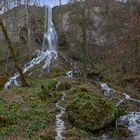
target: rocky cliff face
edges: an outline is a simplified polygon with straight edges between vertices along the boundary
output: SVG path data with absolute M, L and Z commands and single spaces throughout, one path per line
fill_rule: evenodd
M 29 9 L 31 36 L 31 48 L 32 54 L 29 56 L 27 44 L 27 30 L 28 32 L 27 25 L 27 17 L 24 6 L 20 6 L 8 11 L 8 12 L 2 15 L 0 15 L 3 21 L 8 33 L 11 40 L 15 49 L 18 59 L 20 62 L 20 63 L 24 65 L 31 57 L 34 53 L 36 49 L 41 49 L 43 35 L 44 29 L 44 8 L 42 7 L 37 7 L 31 6 Z M 6 40 L 5 42 L 2 34 L 0 31 L 0 62 L 1 66 L 0 73 L 1 74 L 3 75 L 3 73 L 8 74 L 7 75 L 15 72 L 14 64 L 10 54 L 8 50 Z M 1 83 L 0 85 L 1 87 Z
M 18 42 L 23 46 L 27 45 L 26 44 L 27 38 L 27 16 L 25 11 L 25 7 L 24 6 L 20 6 L 13 9 L 2 15 L 1 16 L 6 27 L 8 33 L 10 37 L 13 42 Z M 29 9 L 30 22 L 31 34 L 32 38 L 32 42 L 33 44 L 36 43 L 40 44 L 41 42 L 44 24 L 44 8 L 31 6 Z
M 86 42 L 86 47 L 88 47 L 89 51 L 90 54 L 92 59 L 97 56 L 100 56 L 102 52 L 106 51 L 107 46 L 108 47 L 112 47 L 118 40 L 121 36 L 127 32 L 128 23 L 127 25 L 129 9 L 127 5 L 119 3 L 116 2 L 114 5 L 108 5 L 102 1 L 98 1 L 94 0 L 89 3 L 85 4 L 85 5 L 84 9 L 80 4 L 75 4 L 67 5 L 62 7 L 58 7 L 54 8 L 54 16 L 55 20 L 56 28 L 58 32 L 59 40 L 59 45 L 60 49 L 64 51 L 70 57 L 77 60 L 82 59 L 82 42 L 84 38 L 83 37 L 84 35 Z M 122 9 L 124 10 L 119 10 Z
M 81 4 L 72 4 L 59 7 L 55 7 L 53 13 L 55 25 L 58 32 L 60 46 L 62 47 L 68 46 L 68 44 L 72 47 L 78 47 L 81 42 L 82 32 L 82 24 L 85 24 L 86 32 L 85 30 L 87 41 L 88 39 L 88 46 L 95 44 L 99 46 L 104 46 L 113 42 L 122 34 L 118 29 L 123 29 L 124 33 L 127 26 L 119 21 L 118 18 L 124 17 L 128 12 L 128 7 L 124 5 L 119 4 L 121 3 L 115 4 L 119 7 L 119 6 L 124 8 L 124 10 L 119 12 L 119 8 L 114 9 L 115 10 L 111 11 L 112 9 L 108 9 L 112 7 L 111 6 L 107 8 L 105 4 L 105 3 L 98 1 L 94 0 L 94 2 L 90 3 L 92 5 L 85 5 L 85 8 L 81 8 Z M 13 9 L 9 11 L 3 15 L 2 16 L 4 22 L 11 39 L 14 41 L 26 41 L 27 35 L 27 23 L 26 21 L 27 17 L 24 6 L 20 6 Z M 32 39 L 40 42 L 44 27 L 44 8 L 42 7 L 37 7 L 31 6 L 29 9 L 30 22 L 30 26 L 32 33 Z M 123 19 L 123 20 L 127 20 L 127 16 Z M 37 36 L 40 36 L 40 40 L 38 40 Z M 109 13 L 110 11 L 113 13 Z
M 102 56 L 102 52 L 108 52 L 108 47 L 112 48 L 119 38 L 127 32 L 128 22 L 129 9 L 127 5 L 119 3 L 111 4 L 113 5 L 108 5 L 102 1 L 97 1 L 95 0 L 90 2 L 90 6 L 88 3 L 83 9 L 79 3 L 66 5 L 59 7 L 55 7 L 53 10 L 53 15 L 55 26 L 58 34 L 59 40 L 58 45 L 60 50 L 70 57 L 75 60 L 81 60 L 83 57 L 82 50 L 82 46 L 83 40 L 85 37 L 86 42 L 85 46 L 88 48 L 91 59 Z M 15 42 L 19 42 L 21 46 L 27 46 L 27 27 L 25 7 L 21 6 L 13 9 L 2 16 L 4 22 L 6 26 L 11 39 Z M 32 40 L 32 46 L 36 49 L 41 47 L 42 40 L 43 36 L 44 22 L 44 8 L 39 7 L 35 7 L 31 6 L 29 10 L 30 15 L 31 19 L 30 20 L 30 24 Z

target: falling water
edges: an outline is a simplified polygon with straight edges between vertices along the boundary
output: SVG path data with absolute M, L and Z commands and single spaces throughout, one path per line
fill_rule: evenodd
M 49 70 L 51 62 L 57 58 L 57 53 L 56 49 L 57 43 L 57 35 L 55 30 L 54 25 L 52 21 L 52 8 L 53 7 L 49 6 L 45 8 L 46 13 L 45 14 L 45 18 L 44 33 L 43 42 L 43 46 L 48 45 L 48 49 L 45 50 L 45 48 L 43 51 L 39 51 L 38 55 L 29 62 L 25 64 L 22 70 L 23 70 L 23 73 L 25 73 L 30 69 L 37 64 L 41 63 L 39 62 L 44 62 L 44 64 L 42 68 L 44 70 Z M 20 86 L 20 85 L 17 80 L 18 77 L 19 79 L 19 75 L 17 72 L 13 77 L 9 78 L 9 80 L 5 83 L 4 88 L 5 89 L 9 89 L 7 88 L 11 87 L 15 85 L 16 86 Z M 48 9 L 48 13 L 47 11 Z M 47 22 L 48 20 L 48 24 Z
M 46 43 L 46 41 L 48 45 L 48 49 L 51 51 L 52 50 L 56 50 L 57 44 L 57 34 L 55 29 L 54 26 L 52 19 L 52 7 L 51 6 L 47 6 L 46 8 L 45 6 L 45 15 L 46 13 L 45 20 L 45 27 L 44 32 L 45 30 L 44 35 L 43 42 L 42 46 L 44 51 Z M 48 24 L 46 18 L 48 17 Z M 47 27 L 47 31 L 46 33 L 46 29 Z

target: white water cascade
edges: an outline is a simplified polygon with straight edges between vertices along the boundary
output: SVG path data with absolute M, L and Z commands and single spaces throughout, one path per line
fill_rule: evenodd
M 45 8 L 46 13 L 47 13 L 49 14 L 45 14 L 45 25 L 43 41 L 43 47 L 46 45 L 44 44 L 48 44 L 48 49 L 45 50 L 45 47 L 43 51 L 39 51 L 38 49 L 38 53 L 37 57 L 34 58 L 29 62 L 25 64 L 22 70 L 23 70 L 23 73 L 25 73 L 34 66 L 40 63 L 40 62 L 44 62 L 44 65 L 42 66 L 42 70 L 47 70 L 45 69 L 49 70 L 51 62 L 57 58 L 57 53 L 56 49 L 57 43 L 57 35 L 55 30 L 54 25 L 52 21 L 52 8 L 53 7 L 49 6 Z M 17 72 L 15 75 L 10 78 L 9 79 L 5 84 L 4 87 L 4 89 L 7 89 L 15 85 L 16 86 L 20 86 L 19 82 L 18 84 L 17 78 L 19 78 L 19 74 Z M 47 22 L 48 19 L 48 24 Z M 48 9 L 48 13 L 47 11 Z
M 46 8 L 45 6 L 45 14 L 46 16 L 45 17 L 48 17 L 48 20 L 45 18 L 45 31 L 44 29 L 45 33 L 44 31 L 43 44 L 42 45 L 43 49 L 45 49 L 46 41 L 48 45 L 48 49 L 51 50 L 49 51 L 56 50 L 57 44 L 57 35 L 56 31 L 54 27 L 54 25 L 52 21 L 52 7 L 51 6 L 47 6 Z M 47 28 L 47 33 L 46 31 Z M 48 21 L 48 23 L 46 22 Z
M 57 109 L 61 110 L 60 111 L 60 113 L 56 115 L 56 135 L 55 140 L 64 140 L 64 136 L 63 138 L 62 134 L 64 132 L 65 128 L 65 124 L 63 120 L 61 118 L 65 112 L 65 108 L 59 105 L 61 102 L 65 100 L 66 96 L 64 92 L 62 92 L 62 95 L 61 100 L 59 100 L 56 104 Z
M 116 125 L 117 126 L 121 126 L 128 129 L 132 134 L 132 139 L 135 140 L 140 140 L 140 112 L 130 112 L 126 115 L 122 116 L 117 120 Z
M 132 134 L 131 138 L 134 140 L 140 140 L 140 112 L 128 112 L 127 115 L 121 116 L 121 117 L 117 119 L 116 124 L 116 126 L 121 126 L 127 129 Z M 135 103 L 140 104 L 140 100 L 138 100 L 134 98 L 133 98 L 129 95 L 125 93 L 121 93 L 120 91 L 121 94 L 125 96 L 126 97 L 122 99 L 115 105 L 118 107 L 126 100 L 128 100 Z M 104 96 L 109 97 L 109 96 L 111 92 L 115 92 L 116 91 L 111 88 L 105 83 L 100 83 L 100 86 L 101 88 L 104 92 Z M 103 136 L 105 140 L 107 139 L 107 135 L 104 134 Z
M 111 92 L 112 90 L 113 92 L 113 89 L 109 87 L 106 83 L 100 83 L 100 86 L 101 88 L 104 92 L 104 96 L 109 97 Z

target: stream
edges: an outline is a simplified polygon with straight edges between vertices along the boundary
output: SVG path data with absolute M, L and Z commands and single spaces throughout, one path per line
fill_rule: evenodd
M 38 50 L 36 52 L 36 57 L 34 58 L 29 62 L 25 64 L 22 70 L 23 70 L 23 73 L 25 73 L 31 69 L 33 67 L 38 64 L 42 62 L 44 62 L 44 64 L 42 67 L 42 69 L 43 71 L 47 69 L 49 72 L 50 65 L 52 61 L 57 59 L 57 53 L 56 49 L 57 45 L 57 34 L 52 21 L 52 7 L 50 6 L 46 6 L 45 9 L 45 18 L 44 33 L 42 47 L 42 51 Z M 56 103 L 56 107 L 60 112 L 60 113 L 56 115 L 56 129 L 55 127 L 56 135 L 55 140 L 62 140 L 64 139 L 62 135 L 65 129 L 65 124 L 61 117 L 62 117 L 65 112 L 65 108 L 60 105 L 61 102 L 64 101 L 66 96 L 64 92 L 62 92 L 62 96 L 60 100 Z M 10 78 L 9 79 L 5 84 L 4 87 L 4 89 L 7 89 L 13 86 L 20 86 L 20 84 L 18 82 L 19 75 L 18 73 L 14 73 L 16 74 Z M 72 72 L 68 72 L 67 76 L 70 77 L 72 77 Z M 29 76 L 31 74 L 30 72 Z M 47 46 L 47 50 L 46 48 Z
M 42 49 L 44 51 L 36 50 L 37 54 L 36 54 L 37 56 L 30 61 L 31 62 L 26 63 L 22 69 L 23 71 L 23 73 L 25 73 L 31 69 L 33 67 L 38 64 L 42 62 L 44 62 L 44 65 L 42 66 L 42 70 L 48 70 L 49 72 L 50 65 L 52 61 L 57 59 L 57 53 L 56 49 L 57 45 L 57 34 L 52 21 L 52 7 L 48 5 L 48 6 L 45 7 L 45 15 L 44 30 L 44 34 L 43 38 Z M 14 76 L 13 76 L 5 83 L 4 88 L 5 90 L 13 86 L 20 86 L 20 85 L 17 80 L 19 78 L 19 74 L 17 73 L 15 73 Z
M 60 105 L 61 102 L 65 100 L 66 96 L 64 92 L 62 92 L 62 95 L 61 100 L 59 100 L 56 104 L 57 109 L 60 110 L 60 113 L 56 115 L 56 129 L 55 127 L 56 135 L 55 140 L 64 140 L 64 136 L 63 138 L 62 134 L 64 132 L 65 128 L 65 124 L 63 120 L 62 121 L 62 117 L 65 112 L 65 108 Z
M 57 59 L 57 53 L 56 49 L 57 45 L 57 34 L 52 21 L 52 7 L 48 6 L 45 9 L 45 23 L 44 27 L 45 27 L 44 31 L 44 35 L 43 39 L 42 48 L 43 51 L 39 51 L 38 49 L 38 53 L 36 57 L 34 58 L 29 62 L 25 64 L 22 70 L 23 70 L 23 73 L 25 73 L 31 69 L 33 67 L 38 64 L 42 62 L 44 62 L 44 65 L 42 66 L 42 70 L 46 70 L 46 68 L 49 72 L 50 65 L 52 61 Z M 127 114 L 118 118 L 116 122 L 116 126 L 122 126 L 129 130 L 132 134 L 132 138 L 136 140 L 140 140 L 140 112 L 128 112 Z M 66 128 L 65 127 L 65 123 L 62 118 L 65 112 L 65 108 L 60 105 L 65 99 L 66 97 L 65 93 L 63 90 L 61 99 L 55 104 L 57 109 L 60 111 L 56 116 L 55 128 L 56 134 L 55 140 L 64 140 L 64 138 L 62 135 L 64 132 Z M 4 89 L 8 89 L 9 87 L 16 86 L 20 86 L 20 85 L 17 80 L 19 78 L 19 74 L 18 73 L 14 73 L 16 74 L 10 78 L 9 79 L 5 84 L 4 87 Z M 126 100 L 140 104 L 140 100 L 135 99 L 130 97 L 131 96 L 126 93 L 122 93 L 122 95 L 125 97 L 119 101 L 116 105 L 118 107 Z M 103 96 L 108 97 L 110 97 L 110 94 L 112 94 L 113 89 L 105 83 L 100 83 L 100 86 L 101 88 L 104 92 Z M 68 78 L 72 78 L 73 77 L 73 73 L 72 71 L 68 71 L 66 74 L 67 79 Z M 46 46 L 48 47 L 45 51 Z M 47 22 L 48 20 L 48 24 Z
M 131 138 L 134 140 L 140 140 L 140 112 L 128 112 L 126 115 L 122 116 L 116 120 L 116 127 L 120 126 L 126 128 L 126 130 L 127 130 L 131 133 L 129 133 Z M 118 107 L 126 100 L 139 104 L 140 104 L 140 100 L 138 100 L 134 98 L 130 97 L 131 96 L 125 93 L 120 93 L 125 97 L 122 99 L 118 102 L 117 102 L 116 106 Z M 114 91 L 116 91 L 112 89 L 112 88 L 105 83 L 100 83 L 100 86 L 101 88 L 104 92 L 103 96 L 108 97 L 110 97 L 111 92 Z

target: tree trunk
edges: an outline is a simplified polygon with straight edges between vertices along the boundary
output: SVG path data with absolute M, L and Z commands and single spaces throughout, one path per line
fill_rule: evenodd
M 31 50 L 31 27 L 30 23 L 31 25 L 30 20 L 29 10 L 29 6 L 28 3 L 29 5 L 29 0 L 26 0 L 25 3 L 25 10 L 27 18 L 26 20 L 27 24 L 27 41 L 28 53 L 30 57 L 32 53 Z
M 7 41 L 8 47 L 10 51 L 12 57 L 14 61 L 17 72 L 18 71 L 20 79 L 22 83 L 22 86 L 28 86 L 28 85 L 26 81 L 23 73 L 21 68 L 20 67 L 19 62 L 18 61 L 13 47 L 9 37 L 3 23 L 1 19 L 0 20 L 0 26 L 6 41 Z

